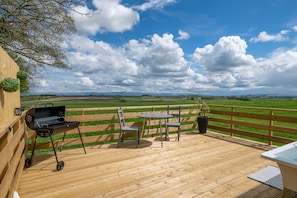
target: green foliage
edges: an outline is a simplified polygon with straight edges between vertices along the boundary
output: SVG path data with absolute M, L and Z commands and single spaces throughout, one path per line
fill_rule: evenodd
M 6 0 L 0 2 L 0 45 L 5 51 L 13 53 L 16 61 L 20 57 L 30 61 L 30 66 L 50 65 L 51 66 L 66 68 L 68 67 L 65 61 L 65 53 L 60 45 L 69 35 L 75 31 L 74 21 L 69 14 L 73 8 L 73 5 L 78 5 L 87 1 L 83 0 L 58 0 L 52 1 L 36 0 L 32 1 L 16 0 Z
M 210 111 L 209 108 L 209 107 L 203 99 L 199 97 L 196 98 L 197 106 L 197 115 L 200 116 L 206 117 Z
M 207 100 L 207 102 L 210 106 L 211 104 L 218 105 L 223 105 L 242 106 L 260 107 L 277 108 L 296 109 L 297 109 L 297 99 L 295 98 L 250 98 L 250 100 L 245 100 L 247 101 L 242 100 L 232 99 L 227 99 L 222 97 L 218 97 L 211 100 Z
M 20 80 L 20 91 L 21 93 L 25 93 L 29 91 L 30 88 L 29 87 L 28 80 L 26 79 L 24 80 Z
M 35 71 L 35 67 L 33 64 L 33 66 L 27 61 L 23 58 L 15 53 L 11 51 L 7 51 L 7 53 L 16 63 L 20 68 L 20 70 L 17 74 L 17 78 L 20 79 L 20 91 L 21 93 L 25 93 L 29 91 L 29 89 L 30 89 L 28 80 L 29 74 L 32 75 L 34 75 Z
M 5 79 L 1 81 L 0 85 L 4 91 L 9 92 L 14 92 L 18 90 L 19 88 L 19 84 L 17 80 L 12 78 L 5 78 Z
M 131 106 L 143 106 L 152 105 L 150 106 L 159 105 L 166 105 L 171 104 L 169 105 L 180 104 L 193 104 L 193 100 L 184 100 L 184 97 L 180 97 L 176 96 L 172 97 L 157 97 L 149 96 L 151 97 L 141 96 L 66 96 L 44 95 L 36 95 L 32 96 L 22 96 L 21 99 L 22 107 L 26 108 L 37 104 L 45 104 L 50 101 L 56 105 L 66 105 L 67 108 L 81 108 L 104 107 L 108 107 Z
M 17 77 L 20 81 L 20 92 L 23 93 L 28 92 L 29 90 L 28 74 L 25 70 L 20 70 L 19 72 L 18 70 Z
M 23 70 L 21 70 L 17 72 L 17 78 L 21 80 L 26 80 L 28 77 L 28 73 L 25 71 Z

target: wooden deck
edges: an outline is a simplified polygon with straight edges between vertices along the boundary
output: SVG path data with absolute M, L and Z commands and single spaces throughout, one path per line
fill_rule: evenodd
M 170 141 L 163 141 L 165 147 L 161 148 L 160 139 L 156 138 L 142 139 L 140 148 L 136 149 L 134 141 L 128 141 L 123 143 L 120 148 L 116 148 L 116 143 L 91 147 L 87 147 L 87 154 L 85 155 L 82 149 L 65 150 L 58 153 L 58 158 L 66 163 L 63 171 L 56 171 L 56 163 L 53 153 L 37 155 L 33 158 L 33 166 L 23 171 L 18 190 L 20 198 L 71 197 L 155 197 L 229 197 L 280 197 L 281 191 L 247 178 L 247 176 L 269 165 L 276 165 L 274 162 L 261 158 L 260 154 L 271 147 L 248 141 L 224 136 L 214 133 L 208 133 L 204 135 L 193 133 L 182 133 L 179 143 L 175 138 L 176 134 L 170 135 Z

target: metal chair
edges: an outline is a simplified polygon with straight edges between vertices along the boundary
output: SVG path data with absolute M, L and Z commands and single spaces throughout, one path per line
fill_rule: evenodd
M 139 127 L 131 126 L 126 126 L 125 121 L 123 109 L 121 107 L 117 109 L 118 118 L 120 126 L 120 130 L 118 142 L 118 149 L 119 147 L 120 141 L 123 142 L 124 138 L 124 134 L 128 132 L 135 132 L 136 136 L 136 149 L 138 146 L 139 143 L 140 145 L 140 132 Z
M 181 106 L 167 106 L 167 114 L 170 114 L 174 116 L 172 117 L 167 119 L 166 126 L 166 139 L 170 138 L 169 137 L 169 127 L 174 127 L 178 128 L 178 132 L 177 130 L 178 136 L 178 142 L 180 138 L 180 132 L 181 120 L 180 122 L 181 114 Z

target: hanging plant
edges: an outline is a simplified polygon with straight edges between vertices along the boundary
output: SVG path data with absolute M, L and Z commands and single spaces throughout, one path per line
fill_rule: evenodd
M 19 88 L 19 83 L 16 79 L 10 78 L 5 78 L 5 79 L 1 81 L 0 85 L 4 91 L 9 92 L 14 92 L 18 90 Z
M 21 80 L 26 80 L 28 76 L 28 73 L 26 71 L 22 70 L 21 70 L 17 72 L 17 78 Z

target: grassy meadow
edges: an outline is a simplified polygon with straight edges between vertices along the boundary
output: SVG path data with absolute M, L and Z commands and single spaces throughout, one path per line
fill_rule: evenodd
M 162 105 L 185 104 L 194 104 L 195 102 L 192 96 L 67 96 L 45 95 L 36 95 L 32 96 L 21 96 L 21 106 L 26 109 L 33 106 L 37 107 L 50 106 L 64 105 L 68 108 L 80 108 L 103 107 L 130 106 Z M 297 109 L 297 100 L 294 98 L 263 98 L 231 97 L 202 97 L 207 104 L 222 105 L 244 106 L 261 107 L 276 108 L 293 109 Z

